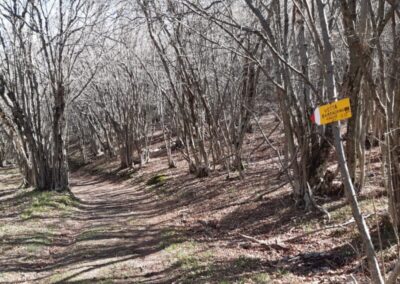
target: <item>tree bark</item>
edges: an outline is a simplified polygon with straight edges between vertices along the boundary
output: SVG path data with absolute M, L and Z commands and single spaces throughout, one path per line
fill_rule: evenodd
M 68 172 L 68 167 L 66 155 L 66 151 L 64 137 L 64 131 L 66 130 L 65 119 L 65 92 L 64 87 L 62 82 L 58 82 L 58 86 L 57 91 L 54 98 L 55 102 L 53 117 L 53 152 L 52 175 L 52 181 L 51 185 L 50 190 L 54 190 L 61 191 L 69 189 Z

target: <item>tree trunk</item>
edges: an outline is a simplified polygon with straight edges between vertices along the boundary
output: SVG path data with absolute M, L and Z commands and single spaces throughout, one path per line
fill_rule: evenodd
M 4 167 L 4 160 L 5 156 L 3 152 L 2 151 L 1 149 L 0 151 L 0 168 Z
M 53 115 L 53 147 L 52 180 L 51 186 L 48 190 L 54 190 L 61 191 L 69 189 L 68 172 L 68 167 L 66 153 L 66 149 L 64 140 L 65 122 L 65 94 L 64 87 L 61 82 L 58 82 L 57 92 L 55 95 L 55 105 Z
M 168 162 L 168 167 L 171 168 L 176 168 L 176 166 L 175 161 L 174 161 L 172 156 L 171 141 L 170 133 L 168 129 L 164 126 L 164 117 L 162 117 L 163 131 L 164 142 L 165 144 L 167 154 Z
M 360 211 L 355 191 L 349 170 L 347 166 L 345 154 L 340 131 L 340 123 L 336 123 L 333 128 L 333 134 L 335 142 L 335 146 L 338 158 L 342 178 L 345 188 L 346 195 L 351 207 L 352 213 L 357 225 L 365 247 L 371 275 L 371 277 L 374 283 L 384 283 L 384 281 L 379 265 L 373 244 L 369 232 L 367 225 Z M 322 34 L 324 45 L 324 62 L 326 70 L 325 75 L 327 92 L 330 99 L 337 99 L 336 87 L 333 62 L 333 48 L 330 40 L 330 36 L 327 24 L 327 21 L 322 0 L 317 0 L 319 18 L 321 25 Z
M 121 145 L 119 150 L 120 152 L 120 168 L 123 169 L 132 167 L 133 161 L 133 155 L 132 151 L 133 149 L 133 145 L 128 143 L 125 141 L 122 146 Z

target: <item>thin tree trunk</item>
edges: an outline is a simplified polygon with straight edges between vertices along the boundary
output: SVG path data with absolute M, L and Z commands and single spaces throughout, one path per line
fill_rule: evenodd
M 344 149 L 340 132 L 340 123 L 333 126 L 333 132 L 336 150 L 338 158 L 342 178 L 345 188 L 346 195 L 351 207 L 352 212 L 362 238 L 365 247 L 370 270 L 371 276 L 374 283 L 384 283 L 384 281 L 375 251 L 366 222 L 360 211 L 359 205 L 357 199 L 356 194 L 346 160 Z M 330 37 L 326 17 L 322 0 L 317 0 L 318 10 L 322 33 L 323 40 L 325 49 L 324 60 L 326 71 L 325 70 L 326 84 L 326 90 L 330 99 L 337 99 L 336 87 L 334 74 L 333 57 L 333 48 L 330 41 Z

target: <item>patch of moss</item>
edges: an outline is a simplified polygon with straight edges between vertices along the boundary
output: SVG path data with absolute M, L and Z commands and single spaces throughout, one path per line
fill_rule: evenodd
M 37 244 L 33 243 L 35 244 L 29 244 L 25 246 L 25 250 L 30 254 L 33 255 L 37 255 L 44 247 L 45 246 L 41 244 Z
M 165 184 L 166 180 L 167 180 L 167 176 L 165 175 L 159 174 L 152 177 L 152 178 L 147 181 L 146 185 L 151 186 L 160 186 L 164 184 Z
M 89 230 L 82 233 L 77 237 L 78 241 L 81 241 L 95 239 L 100 237 L 106 233 L 107 232 L 107 228 L 93 228 Z
M 245 270 L 248 269 L 252 269 L 258 267 L 260 264 L 260 259 L 256 258 L 249 257 L 244 255 L 241 255 L 235 260 L 234 265 L 236 268 Z
M 206 278 L 211 276 L 215 269 L 213 265 L 213 255 L 212 251 L 200 251 L 200 248 L 197 242 L 191 241 L 185 241 L 187 242 L 171 244 L 164 250 L 170 254 L 175 264 L 179 269 L 182 273 L 179 283 L 197 283 L 199 277 L 204 277 Z
M 271 280 L 270 276 L 268 275 L 270 274 L 264 273 L 261 273 L 254 275 L 252 278 L 253 281 L 258 284 L 269 283 Z
M 64 212 L 70 210 L 78 205 L 76 200 L 68 193 L 46 192 L 34 191 L 28 195 L 28 206 L 23 211 L 20 216 L 22 220 L 27 220 L 33 217 L 41 216 L 55 209 L 56 210 Z
M 29 242 L 33 244 L 42 245 L 51 245 L 53 241 L 53 235 L 51 231 L 44 231 L 46 232 L 38 233 L 37 233 L 29 239 Z
M 51 246 L 53 244 L 54 236 L 54 231 L 46 228 L 43 228 L 41 231 L 35 232 L 30 235 L 29 238 L 25 239 L 24 238 L 20 239 L 19 240 L 22 248 L 29 254 L 29 258 L 33 261 L 37 260 L 36 259 L 37 254 L 47 247 Z
M 181 243 L 185 240 L 176 230 L 167 228 L 161 231 L 161 236 L 162 238 L 158 245 L 159 248 L 161 249 L 165 249 L 171 246 L 171 248 L 168 248 L 173 250 L 177 248 L 173 246 L 176 246 Z
M 290 274 L 290 273 L 287 269 L 283 268 L 279 269 L 278 268 L 277 273 L 278 277 L 284 277 Z
M 250 276 L 245 276 L 239 279 L 233 280 L 223 280 L 218 284 L 249 284 L 249 283 L 253 284 L 257 284 L 278 283 L 301 283 L 293 279 L 296 279 L 293 274 L 289 273 L 288 272 L 286 277 L 282 276 L 277 277 L 283 280 L 283 282 L 280 281 L 278 282 L 273 281 L 270 275 L 266 273 L 260 273 L 249 277 Z

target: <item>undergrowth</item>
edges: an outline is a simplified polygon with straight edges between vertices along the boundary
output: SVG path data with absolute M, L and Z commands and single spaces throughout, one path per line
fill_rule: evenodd
M 27 201 L 28 206 L 24 209 L 20 215 L 21 219 L 26 220 L 36 217 L 40 217 L 45 215 L 51 212 L 52 210 L 56 210 L 63 213 L 72 211 L 78 205 L 78 201 L 74 199 L 70 193 L 60 193 L 52 191 L 48 192 L 37 191 L 33 191 L 27 196 L 28 202 Z

